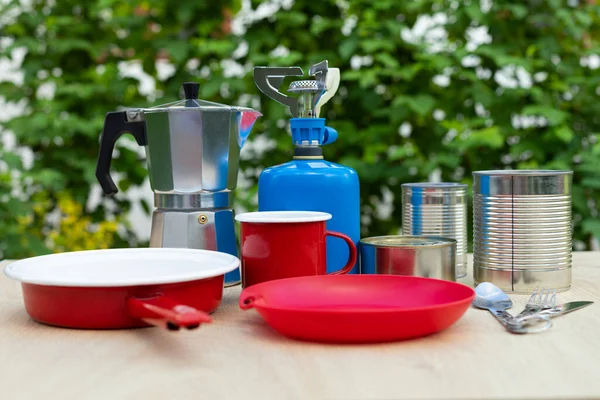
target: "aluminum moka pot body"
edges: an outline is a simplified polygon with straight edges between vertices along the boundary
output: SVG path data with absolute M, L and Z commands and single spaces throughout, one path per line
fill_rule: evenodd
M 144 112 L 146 122 L 148 141 L 146 148 L 149 175 L 152 188 L 156 193 L 175 194 L 185 194 L 206 192 L 211 193 L 235 190 L 237 183 L 240 150 L 249 134 L 255 117 L 250 115 L 252 122 L 248 121 L 248 111 L 233 109 L 220 109 L 215 107 L 196 111 L 185 109 L 178 111 L 156 111 L 148 110 Z
M 145 149 L 150 183 L 155 195 L 155 206 L 161 208 L 218 208 L 231 206 L 231 192 L 237 185 L 240 151 L 245 143 L 256 120 L 262 114 L 249 108 L 229 106 L 197 99 L 198 84 L 183 84 L 187 94 L 185 100 L 150 108 L 130 109 L 125 111 L 108 113 L 105 120 L 97 169 L 97 177 L 106 195 L 114 195 L 118 190 L 110 176 L 109 169 L 116 140 L 124 133 L 131 133 Z

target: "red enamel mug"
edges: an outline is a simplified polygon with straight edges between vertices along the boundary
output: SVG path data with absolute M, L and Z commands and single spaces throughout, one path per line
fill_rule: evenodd
M 270 211 L 238 214 L 235 219 L 241 223 L 241 260 L 242 284 L 244 288 L 261 282 L 294 277 L 326 274 L 326 237 L 331 236 L 343 239 L 349 247 L 349 260 L 343 268 L 329 275 L 347 274 L 353 267 L 357 256 L 356 248 L 351 238 L 341 233 L 326 230 L 326 221 L 333 217 L 329 213 L 306 211 Z

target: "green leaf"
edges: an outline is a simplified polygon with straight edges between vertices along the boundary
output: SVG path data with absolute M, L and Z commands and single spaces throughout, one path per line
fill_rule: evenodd
M 475 54 L 488 57 L 494 61 L 499 67 L 510 66 L 522 66 L 527 70 L 531 70 L 531 64 L 527 59 L 509 54 L 509 49 L 503 46 L 499 45 L 482 45 L 477 48 L 473 53 Z
M 581 181 L 581 183 L 582 187 L 586 188 L 595 189 L 600 189 L 600 177 L 595 178 L 589 177 L 585 178 Z
M 415 154 L 415 150 L 413 145 L 409 144 L 403 146 L 399 146 L 393 150 L 393 151 L 388 154 L 388 160 L 393 161 L 405 159 L 405 158 L 413 156 Z
M 555 136 L 565 143 L 570 143 L 574 136 L 574 133 L 569 126 L 565 125 L 561 125 L 553 131 Z
M 340 55 L 343 60 L 349 60 L 353 54 L 355 54 L 357 48 L 359 43 L 357 39 L 354 37 L 349 38 L 349 39 L 342 41 L 338 48 L 339 50 Z
M 459 147 L 463 149 L 477 148 L 481 147 L 495 149 L 503 147 L 504 143 L 504 139 L 500 131 L 499 127 L 495 126 L 490 127 L 474 131 L 464 139 L 456 142 Z
M 4 161 L 7 165 L 9 169 L 18 169 L 22 167 L 22 160 L 20 156 L 14 153 L 4 151 L 6 152 L 0 152 L 0 161 Z
M 75 50 L 83 50 L 91 52 L 92 48 L 92 44 L 89 42 L 81 39 L 69 38 L 70 39 L 51 41 L 51 51 L 54 52 L 63 54 Z
M 479 23 L 483 20 L 484 16 L 478 1 L 475 1 L 465 8 L 466 14 L 469 16 L 470 20 Z
M 434 70 L 438 72 L 442 72 L 446 68 L 450 68 L 455 65 L 452 58 L 451 58 L 446 55 L 437 54 L 419 53 L 414 56 L 419 62 L 428 66 Z
M 505 7 L 518 19 L 522 19 L 525 18 L 528 14 L 529 10 L 527 6 L 520 4 L 510 4 Z
M 317 36 L 321 35 L 327 30 L 335 27 L 336 23 L 332 20 L 328 18 L 322 18 L 313 19 L 310 27 L 310 31 L 312 35 Z
M 556 12 L 556 16 L 563 25 L 564 28 L 577 38 L 580 38 L 582 33 L 582 28 L 578 26 L 575 21 L 572 14 L 566 9 L 560 9 Z
M 556 170 L 569 170 L 573 167 L 572 166 L 571 160 L 569 160 L 554 158 L 554 159 L 542 165 L 543 169 Z
M 276 16 L 277 23 L 281 24 L 290 28 L 297 27 L 304 25 L 308 19 L 307 14 L 301 12 L 295 11 L 284 13 L 277 13 Z
M 453 169 L 459 166 L 461 161 L 461 157 L 458 154 L 454 153 L 441 153 L 436 156 L 435 159 L 437 163 L 437 165 L 449 168 L 449 169 Z
M 38 171 L 34 174 L 30 174 L 34 179 L 35 181 L 52 190 L 58 191 L 65 187 L 65 177 L 60 171 L 48 168 L 45 168 Z
M 22 202 L 15 198 L 9 198 L 7 202 L 5 203 L 7 211 L 8 211 L 12 219 L 13 218 L 17 216 L 26 214 L 26 209 L 24 204 L 22 204 Z
M 524 115 L 533 115 L 542 116 L 548 119 L 550 125 L 552 126 L 562 124 L 567 118 L 568 114 L 551 106 L 539 105 L 530 105 L 523 108 L 522 113 Z
M 579 23 L 585 27 L 590 27 L 593 23 L 593 17 L 589 14 L 582 11 L 575 11 L 574 13 L 575 17 Z
M 213 54 L 217 55 L 221 57 L 229 57 L 231 53 L 235 48 L 235 43 L 229 40 L 201 40 L 197 42 L 199 47 L 198 49 L 201 54 Z M 183 45 L 189 47 L 184 41 Z
M 419 95 L 412 97 L 409 103 L 410 108 L 417 113 L 422 116 L 428 115 L 432 111 L 434 106 L 435 106 L 436 102 L 435 98 L 427 94 L 419 94 Z
M 119 187 L 121 191 L 125 192 L 128 191 L 132 184 L 131 180 L 127 179 L 120 179 L 118 183 L 118 187 Z
M 582 162 L 576 166 L 576 171 L 583 175 L 600 175 L 600 157 L 593 153 L 591 154 L 584 153 L 581 158 Z
M 594 236 L 595 237 L 600 238 L 600 219 L 596 218 L 594 219 L 587 219 L 583 221 L 582 226 L 582 230 L 584 233 L 588 233 Z
M 149 204 L 145 199 L 141 199 L 141 201 L 140 203 L 143 209 L 147 215 L 150 215 L 152 212 L 151 208 Z
M 419 94 L 415 96 L 408 96 L 402 95 L 398 96 L 393 100 L 392 105 L 394 107 L 400 107 L 406 105 L 413 111 L 422 116 L 428 115 L 433 109 L 436 103 L 436 99 L 427 94 Z
M 589 210 L 588 201 L 587 197 L 583 188 L 578 185 L 572 186 L 572 199 L 573 209 L 586 214 Z
M 200 87 L 202 93 L 202 97 L 205 98 L 209 98 L 215 96 L 219 91 L 223 82 L 219 79 L 212 79 L 210 80 Z
M 398 61 L 392 56 L 390 54 L 383 52 L 375 54 L 374 59 L 382 63 L 385 67 L 392 68 L 397 68 L 399 65 Z
M 27 237 L 27 245 L 32 252 L 37 255 L 44 255 L 52 253 L 47 247 L 41 239 L 35 236 L 28 234 Z
M 168 48 L 169 53 L 175 63 L 179 64 L 185 61 L 187 57 L 189 45 L 186 42 L 182 41 L 180 42 L 175 42 L 170 44 Z
M 395 47 L 394 42 L 388 39 L 381 38 L 379 39 L 368 39 L 361 41 L 361 46 L 364 51 L 369 54 L 374 53 L 378 51 L 385 51 L 390 52 L 394 51 Z
M 414 63 L 404 66 L 399 69 L 393 71 L 394 76 L 397 76 L 406 81 L 410 81 L 424 68 L 422 63 Z

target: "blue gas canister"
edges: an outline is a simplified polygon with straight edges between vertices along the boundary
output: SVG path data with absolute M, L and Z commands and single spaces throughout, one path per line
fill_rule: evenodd
M 258 211 L 318 211 L 330 213 L 333 217 L 327 221 L 327 229 L 345 234 L 351 238 L 357 248 L 360 237 L 360 196 L 358 175 L 352 168 L 324 160 L 321 146 L 334 142 L 338 135 L 336 130 L 325 125 L 325 118 L 319 118 L 320 109 L 335 93 L 339 85 L 340 75 L 338 68 L 329 68 L 326 60 L 311 67 L 308 74 L 316 78 L 291 82 L 288 92 L 291 96 L 282 93 L 278 90 L 285 76 L 304 76 L 301 67 L 255 67 L 254 72 L 254 79 L 257 86 L 264 94 L 288 107 L 291 112 L 290 126 L 294 148 L 293 159 L 287 163 L 267 168 L 259 175 L 258 190 Z M 343 268 L 349 258 L 349 249 L 342 239 L 332 237 L 327 237 L 327 273 L 334 272 Z M 350 273 L 359 273 L 358 260 Z

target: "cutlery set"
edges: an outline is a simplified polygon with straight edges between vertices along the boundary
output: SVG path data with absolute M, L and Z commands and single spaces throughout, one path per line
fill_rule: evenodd
M 594 303 L 590 301 L 575 301 L 562 304 L 556 305 L 556 290 L 552 290 L 543 288 L 537 288 L 530 297 L 524 309 L 517 316 L 512 316 L 507 310 L 512 307 L 512 301 L 505 292 L 490 282 L 481 282 L 475 289 L 476 296 L 472 304 L 477 308 L 489 310 L 505 327 L 509 332 L 518 334 L 529 333 L 538 333 L 547 330 L 553 326 L 551 319 L 578 310 Z

